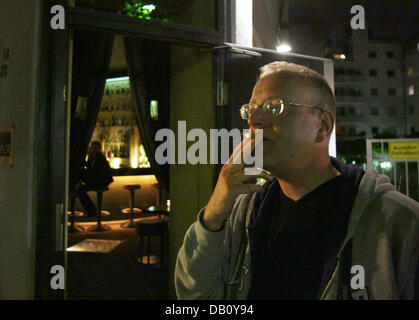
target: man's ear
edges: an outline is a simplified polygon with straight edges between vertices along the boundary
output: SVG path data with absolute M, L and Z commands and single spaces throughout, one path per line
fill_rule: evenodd
M 315 142 L 320 143 L 325 142 L 323 141 L 328 141 L 332 133 L 335 121 L 335 117 L 332 111 L 328 110 L 323 112 L 319 115 L 319 125 L 320 123 L 319 129 L 317 133 L 316 140 Z

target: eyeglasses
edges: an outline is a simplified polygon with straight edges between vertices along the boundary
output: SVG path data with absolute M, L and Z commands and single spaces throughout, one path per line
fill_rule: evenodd
M 318 109 L 323 112 L 325 109 L 316 106 L 312 106 L 300 104 L 285 102 L 280 99 L 274 102 L 269 100 L 265 101 L 265 102 L 262 106 L 263 111 L 269 114 L 275 115 L 279 115 L 283 113 L 286 107 L 304 107 Z M 247 120 L 249 119 L 251 113 L 261 106 L 254 104 L 249 103 L 245 104 L 239 109 L 242 119 Z

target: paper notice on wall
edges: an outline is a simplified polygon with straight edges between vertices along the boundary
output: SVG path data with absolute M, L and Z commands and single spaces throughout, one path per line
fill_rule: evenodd
M 13 127 L 10 125 L 0 125 L 0 168 L 11 168 L 13 165 Z

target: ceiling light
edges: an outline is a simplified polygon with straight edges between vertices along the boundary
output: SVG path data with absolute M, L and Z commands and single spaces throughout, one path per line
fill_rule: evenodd
M 110 78 L 106 80 L 107 83 L 111 82 L 124 81 L 129 80 L 129 77 L 120 77 L 116 78 Z
M 277 51 L 282 53 L 283 52 L 289 52 L 291 51 L 291 47 L 287 44 L 280 44 L 276 49 Z

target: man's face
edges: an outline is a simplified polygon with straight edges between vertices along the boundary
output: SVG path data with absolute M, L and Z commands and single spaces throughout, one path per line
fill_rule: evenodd
M 305 168 L 309 166 L 311 161 L 316 155 L 317 147 L 315 141 L 316 134 L 319 127 L 319 119 L 311 113 L 311 109 L 302 107 L 287 107 L 286 105 L 284 112 L 279 115 L 274 116 L 265 112 L 260 108 L 256 109 L 249 118 L 248 122 L 251 129 L 263 129 L 264 142 L 263 143 L 264 169 L 273 172 L 279 176 L 288 169 L 294 169 Z M 291 74 L 274 73 L 266 76 L 258 81 L 254 88 L 251 100 L 251 103 L 261 106 L 268 100 L 275 101 L 279 98 L 286 102 L 290 102 L 308 105 L 315 104 L 314 98 L 310 95 L 310 91 L 305 88 L 299 78 Z

